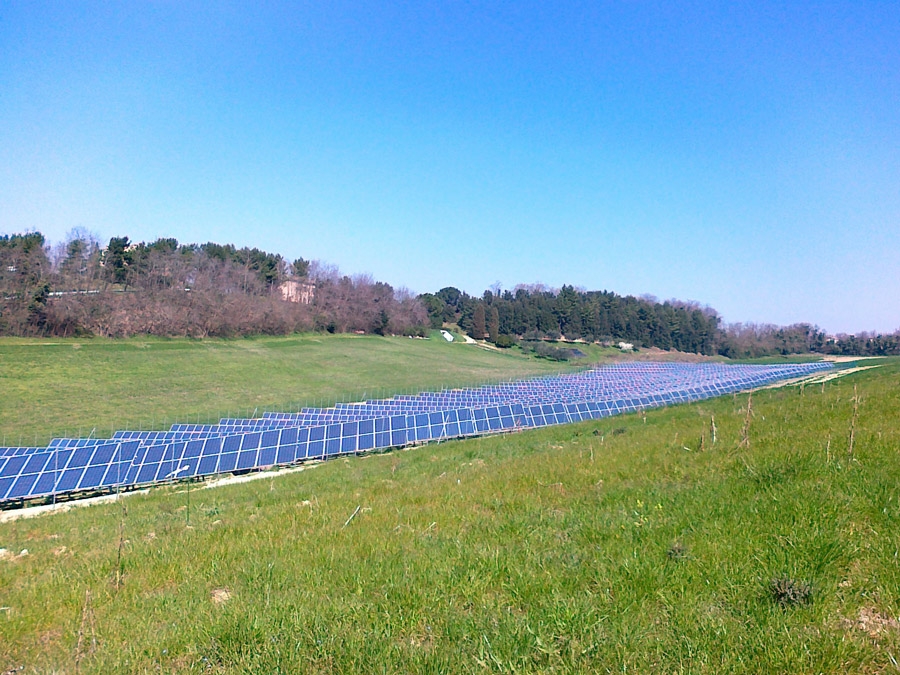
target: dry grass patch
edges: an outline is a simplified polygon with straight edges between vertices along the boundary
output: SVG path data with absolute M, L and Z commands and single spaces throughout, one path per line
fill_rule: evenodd
M 211 591 L 210 596 L 212 602 L 217 606 L 223 605 L 232 599 L 232 593 L 226 588 L 216 588 Z

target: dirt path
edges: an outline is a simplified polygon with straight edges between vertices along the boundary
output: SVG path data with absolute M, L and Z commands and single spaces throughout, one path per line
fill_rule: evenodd
M 207 489 L 220 487 L 228 485 L 239 484 L 268 478 L 272 478 L 313 468 L 319 464 L 315 462 L 311 462 L 298 466 L 287 467 L 283 469 L 255 472 L 236 476 L 232 475 L 206 482 L 202 485 L 202 489 Z
M 10 522 L 15 520 L 31 518 L 54 513 L 66 512 L 72 509 L 114 502 L 118 498 L 138 494 L 147 494 L 150 489 L 142 489 L 116 494 L 112 494 L 83 499 L 77 499 L 63 503 L 41 505 L 6 511 L 0 511 L 0 523 Z
M 811 375 L 778 382 L 768 385 L 763 386 L 753 390 L 756 391 L 767 389 L 774 389 L 801 384 L 808 385 L 823 384 L 826 382 L 851 374 L 875 368 L 881 367 L 881 363 L 876 365 L 862 366 L 833 371 L 829 371 L 824 373 L 815 373 Z
M 36 517 L 49 514 L 65 512 L 72 509 L 109 503 L 132 495 L 149 493 L 149 489 L 139 489 L 125 492 L 69 501 L 63 503 L 38 505 L 14 510 L 0 511 L 0 523 Z M 198 484 L 193 484 L 183 489 L 207 489 L 271 478 L 302 471 L 318 466 L 318 462 L 312 462 L 297 466 L 293 466 L 277 470 L 255 472 L 236 476 L 232 475 L 210 480 L 202 481 Z
M 877 356 L 853 356 L 831 355 L 823 356 L 823 360 L 838 363 L 854 362 L 863 360 L 880 359 L 885 357 Z

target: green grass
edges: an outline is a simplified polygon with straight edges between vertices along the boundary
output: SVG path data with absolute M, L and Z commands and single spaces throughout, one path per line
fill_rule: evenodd
M 310 335 L 229 340 L 169 340 L 156 338 L 68 340 L 0 339 L 0 445 L 43 445 L 56 435 L 108 437 L 114 430 L 126 428 L 163 429 L 175 421 L 212 422 L 223 416 L 246 416 L 269 409 L 287 410 L 304 405 L 325 405 L 340 401 L 450 386 L 470 385 L 559 371 L 576 367 L 523 356 L 519 350 L 491 351 L 467 345 L 446 343 L 436 332 L 431 340 L 361 336 Z
M 0 525 L 0 546 L 29 555 L 0 562 L 0 669 L 24 667 L 24 672 L 204 672 L 329 673 L 366 672 L 743 672 L 890 672 L 900 655 L 900 564 L 900 361 L 814 387 L 754 392 L 749 447 L 738 448 L 748 395 L 580 424 L 331 461 L 302 472 L 213 490 L 161 488 L 111 504 Z M 772 597 L 772 581 L 785 579 L 810 587 L 809 602 L 792 605 Z M 847 452 L 855 384 L 860 401 L 854 453 Z M 212 598 L 222 588 L 231 596 L 219 605 Z M 718 432 L 715 446 L 708 433 L 713 415 Z
M 732 359 L 727 361 L 731 363 L 771 364 L 777 365 L 788 363 L 793 363 L 814 362 L 822 360 L 822 356 L 818 354 L 792 354 L 790 355 L 775 355 L 763 357 L 740 359 Z

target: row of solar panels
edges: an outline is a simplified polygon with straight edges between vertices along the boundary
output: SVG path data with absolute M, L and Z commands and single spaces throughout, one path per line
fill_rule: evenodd
M 81 441 L 68 447 L 63 444 L 26 455 L 18 455 L 7 459 L 0 482 L 0 500 L 26 499 L 56 494 L 121 486 L 133 487 L 173 479 L 245 470 L 351 453 L 402 446 L 434 440 L 455 438 L 529 427 L 537 427 L 605 416 L 644 407 L 639 401 L 624 401 L 611 404 L 603 403 L 535 406 L 527 410 L 519 404 L 482 409 L 437 412 L 312 427 L 295 427 L 146 445 L 140 439 L 116 441 L 108 440 Z
M 257 428 L 273 426 L 275 420 L 304 425 L 356 420 L 401 413 L 429 412 L 434 410 L 504 404 L 513 401 L 525 404 L 546 402 L 549 390 L 545 389 L 539 394 L 510 396 L 484 395 L 477 390 L 464 396 L 425 393 L 415 397 L 399 397 L 393 400 L 350 404 L 339 404 L 330 409 L 305 408 L 299 413 L 265 413 L 262 418 L 250 420 L 229 418 L 223 418 L 217 426 Z M 562 400 L 615 400 L 632 391 L 637 397 L 645 394 L 645 387 L 611 387 L 604 393 L 564 387 Z M 758 375 L 751 377 L 742 377 L 710 385 L 713 392 L 718 393 L 732 390 L 736 385 L 740 388 L 751 387 L 772 380 L 772 374 Z M 212 431 L 217 425 L 178 425 L 173 427 L 173 431 Z M 683 390 L 684 382 L 677 382 L 679 386 L 667 388 L 660 382 L 653 388 L 660 393 L 666 393 L 667 389 Z M 528 381 L 533 390 L 535 384 L 543 384 L 542 380 Z M 787 375 L 793 374 L 793 368 L 781 367 Z M 707 392 L 704 387 L 695 388 Z
M 399 402 L 395 399 L 364 404 L 338 405 L 331 409 L 308 409 L 300 414 L 266 413 L 260 420 L 224 419 L 217 425 L 173 425 L 171 432 L 117 432 L 113 438 L 142 438 L 146 440 L 171 441 L 196 438 L 198 434 L 211 435 L 249 431 L 286 425 L 310 426 L 387 416 L 400 413 L 425 412 L 452 407 L 474 407 L 513 402 L 531 403 L 547 401 L 547 392 L 552 389 L 564 389 L 569 393 L 561 400 L 604 400 L 610 397 L 578 390 L 570 385 L 577 380 L 598 381 L 621 395 L 632 391 L 638 396 L 645 387 L 633 385 L 651 373 L 654 387 L 658 392 L 665 393 L 674 382 L 677 390 L 683 390 L 685 372 L 696 383 L 712 376 L 720 379 L 711 386 L 687 389 L 689 394 L 694 391 L 720 393 L 731 390 L 736 386 L 751 386 L 782 376 L 790 376 L 797 370 L 809 370 L 810 366 L 790 365 L 765 367 L 761 373 L 758 366 L 741 366 L 665 364 L 625 364 L 549 380 L 545 378 L 483 388 L 479 390 L 453 390 L 450 394 L 463 393 L 470 396 L 468 400 L 448 405 L 443 399 L 445 392 L 420 394 L 416 397 L 399 397 L 401 404 L 412 398 L 435 399 L 424 410 L 410 409 L 406 406 L 392 409 L 391 405 Z M 511 388 L 517 391 L 531 390 L 531 396 L 515 396 L 498 400 L 493 396 L 484 396 L 482 392 L 499 388 Z M 49 446 L 78 445 L 92 442 L 84 439 L 55 439 Z M 747 377 L 721 377 L 726 373 L 730 374 L 747 369 L 756 370 Z M 13 449 L 19 454 L 29 449 Z M 828 367 L 827 364 L 813 364 L 819 367 Z M 672 373 L 683 375 L 673 379 Z M 628 379 L 622 382 L 623 375 Z
M 377 401 L 375 406 L 352 404 L 331 409 L 314 409 L 319 413 L 311 417 L 307 413 L 299 414 L 267 413 L 262 419 L 248 420 L 235 420 L 223 419 L 219 425 L 174 425 L 171 432 L 117 432 L 114 438 L 142 438 L 146 440 L 171 441 L 196 438 L 197 434 L 212 435 L 249 431 L 285 425 L 273 424 L 273 420 L 286 421 L 293 425 L 314 425 L 357 420 L 392 414 L 389 406 L 397 400 Z M 619 390 L 642 389 L 609 376 L 624 373 L 632 382 L 644 379 L 642 375 L 652 374 L 657 388 L 664 392 L 667 388 L 662 380 L 670 379 L 673 372 L 689 373 L 697 381 L 705 378 L 695 376 L 712 369 L 712 375 L 721 377 L 724 371 L 730 372 L 745 369 L 759 369 L 759 366 L 694 366 L 678 364 L 641 364 L 612 366 L 586 374 L 574 375 L 548 381 L 546 378 L 490 387 L 464 392 L 473 396 L 469 404 L 487 405 L 497 403 L 493 397 L 482 397 L 479 392 L 501 388 L 546 390 L 552 388 L 572 389 L 569 383 L 581 379 L 591 379 L 597 382 L 596 373 L 603 373 L 602 383 L 608 384 L 611 380 Z M 809 366 L 786 365 L 766 368 L 766 372 L 753 372 L 751 376 L 716 383 L 711 390 L 716 393 L 730 390 L 735 384 L 751 386 L 781 375 L 790 376 L 798 369 L 808 370 Z M 77 445 L 90 442 L 83 439 L 56 439 L 49 447 L 58 447 L 62 444 Z M 404 399 L 417 398 L 442 398 L 445 392 L 423 394 L 416 397 L 399 397 Z M 430 409 L 442 409 L 447 406 L 442 403 L 432 403 Z M 583 392 L 570 391 L 568 398 L 589 398 L 576 395 Z M 28 452 L 28 449 L 13 449 L 17 453 Z M 461 390 L 449 392 L 454 395 Z M 815 364 L 821 367 L 828 367 L 823 364 Z
M 687 386 L 702 387 L 704 378 L 696 376 L 706 370 L 711 385 L 722 388 L 722 369 L 759 368 L 752 366 L 708 366 L 685 366 L 681 364 L 669 364 L 651 372 L 652 377 L 640 377 L 643 371 L 636 371 L 634 366 L 613 366 L 602 369 L 605 377 L 601 380 L 576 376 L 551 380 L 539 379 L 504 385 L 497 385 L 469 391 L 457 390 L 408 396 L 399 396 L 387 401 L 368 401 L 364 403 L 338 404 L 331 409 L 305 408 L 298 413 L 265 413 L 263 418 L 299 419 L 306 415 L 360 415 L 372 412 L 415 412 L 475 405 L 499 404 L 515 400 L 519 402 L 543 402 L 551 392 L 557 391 L 567 397 L 588 400 L 617 399 L 630 392 L 642 395 L 647 392 L 647 379 L 653 391 L 664 393 L 667 382 L 671 390 L 682 390 Z M 737 374 L 729 379 L 729 385 L 754 386 L 762 381 L 791 376 L 798 371 L 795 365 L 775 366 L 779 372 L 766 374 L 750 373 L 743 377 Z M 801 367 L 801 372 L 807 372 L 807 367 Z M 618 373 L 619 377 L 609 377 L 613 373 Z
M 751 377 L 728 377 L 728 366 L 720 366 L 721 381 L 664 393 L 652 393 L 616 400 L 532 404 L 514 403 L 355 419 L 312 425 L 301 423 L 304 415 L 283 414 L 249 420 L 231 420 L 219 425 L 175 425 L 170 432 L 121 431 L 112 439 L 56 439 L 45 448 L 0 448 L 0 502 L 120 487 L 134 487 L 173 479 L 255 469 L 274 465 L 424 442 L 591 419 L 654 406 L 698 400 L 765 382 L 815 371 L 829 366 L 822 364 L 805 364 L 794 367 L 758 367 Z M 604 369 L 597 369 L 594 376 L 602 378 Z M 556 380 L 547 391 L 559 390 Z

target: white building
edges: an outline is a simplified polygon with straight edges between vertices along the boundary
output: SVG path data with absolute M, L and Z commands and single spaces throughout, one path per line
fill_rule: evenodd
M 315 292 L 315 282 L 304 280 L 289 279 L 280 284 L 279 289 L 283 299 L 286 301 L 302 304 L 311 304 L 313 300 Z

